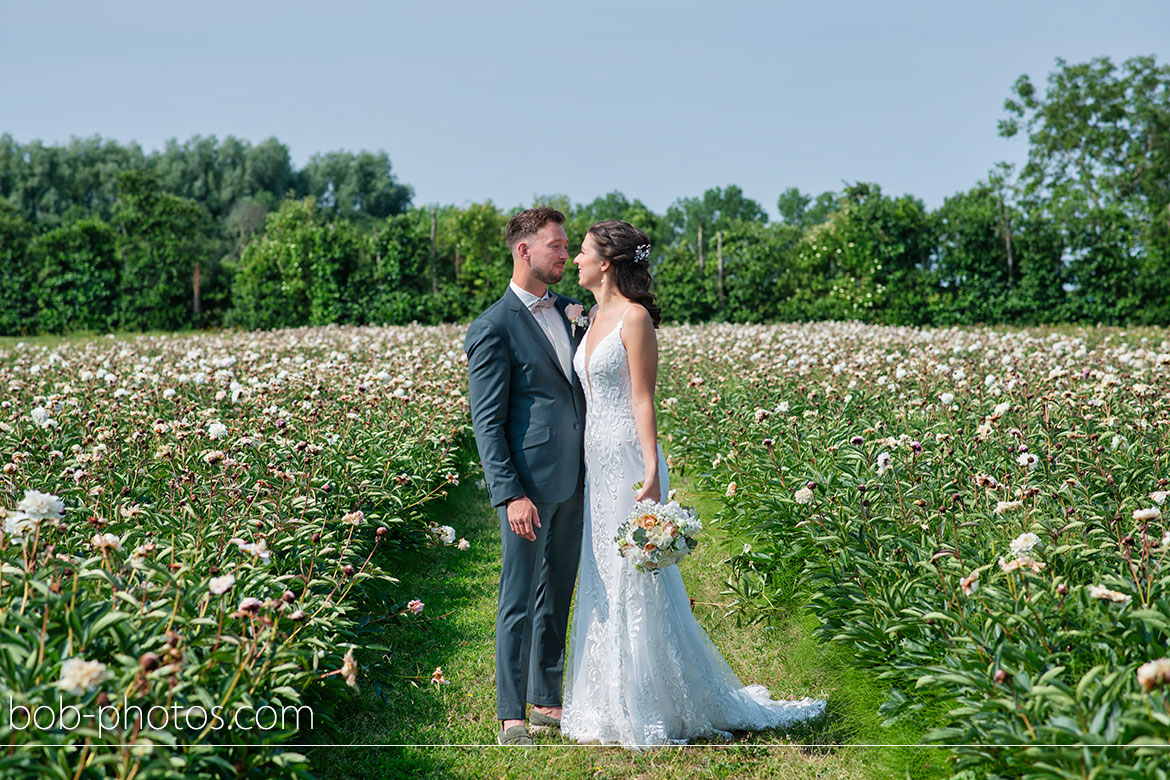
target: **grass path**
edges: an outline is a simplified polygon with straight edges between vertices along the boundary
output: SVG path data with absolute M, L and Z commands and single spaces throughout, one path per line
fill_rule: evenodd
M 838 649 L 821 646 L 811 638 L 815 617 L 794 615 L 785 625 L 739 627 L 721 606 L 727 573 L 717 528 L 706 531 L 704 542 L 681 568 L 699 620 L 742 681 L 767 685 L 775 696 L 818 696 L 830 701 L 827 718 L 788 734 L 769 732 L 740 735 L 732 745 L 660 749 L 638 753 L 610 747 L 572 745 L 553 732 L 535 736 L 539 749 L 525 751 L 495 747 L 494 620 L 500 562 L 497 519 L 481 489 L 464 483 L 436 513 L 434 520 L 454 526 L 472 545 L 466 553 L 451 547 L 424 550 L 399 572 L 402 599 L 418 598 L 425 602 L 424 621 L 388 627 L 383 643 L 391 652 L 359 651 L 361 690 L 347 706 L 339 707 L 337 747 L 308 748 L 316 774 L 324 780 L 359 778 L 644 778 L 832 778 L 941 776 L 946 750 L 851 747 L 863 743 L 917 742 L 921 734 L 911 726 L 884 730 L 875 711 L 882 698 L 881 690 Z M 683 502 L 697 505 L 703 517 L 713 516 L 713 498 L 697 499 L 685 483 L 678 485 Z M 429 681 L 434 668 L 441 667 L 450 684 L 435 687 Z M 399 745 L 395 747 L 342 747 L 347 744 Z M 320 731 L 310 736 L 315 743 L 328 740 Z

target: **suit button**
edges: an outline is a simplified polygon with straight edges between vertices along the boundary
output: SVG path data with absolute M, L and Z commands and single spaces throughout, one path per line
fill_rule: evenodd
M 580 430 L 580 425 L 578 424 L 574 424 L 573 428 L 575 429 L 573 430 Z

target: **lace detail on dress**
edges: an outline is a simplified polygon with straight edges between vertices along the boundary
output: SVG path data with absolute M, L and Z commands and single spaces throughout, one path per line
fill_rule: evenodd
M 578 741 L 640 747 L 685 742 L 698 738 L 730 738 L 730 731 L 782 727 L 823 714 L 824 701 L 772 701 L 763 686 L 743 686 L 694 618 L 678 568 L 674 565 L 656 574 L 638 572 L 630 561 L 620 556 L 614 537 L 634 502 L 633 485 L 644 477 L 644 465 L 633 414 L 630 368 L 619 324 L 595 346 L 586 366 L 585 338 L 576 351 L 573 363 L 587 394 L 585 521 L 575 612 L 568 657 L 570 677 L 564 700 L 562 733 Z M 669 480 L 661 447 L 658 451 L 662 495 L 669 493 Z

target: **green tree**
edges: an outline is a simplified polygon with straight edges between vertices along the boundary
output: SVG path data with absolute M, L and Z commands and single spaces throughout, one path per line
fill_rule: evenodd
M 137 330 L 160 329 L 172 330 L 202 324 L 202 288 L 215 271 L 209 240 L 212 230 L 208 213 L 194 201 L 164 192 L 157 177 L 146 172 L 128 171 L 118 177 L 119 196 L 113 223 L 118 232 L 118 253 L 122 263 L 119 309 L 120 327 Z
M 35 332 L 37 299 L 31 291 L 35 290 L 36 276 L 35 265 L 29 253 L 29 245 L 33 232 L 32 227 L 22 214 L 6 201 L 0 199 L 0 296 L 5 303 L 0 309 L 0 335 L 18 335 Z M 0 139 L 0 153 L 2 150 L 2 139 Z
M 119 263 L 116 251 L 116 233 L 108 224 L 96 219 L 84 219 L 49 231 L 37 237 L 31 244 L 31 257 L 38 270 L 37 294 L 39 309 L 37 317 L 38 330 L 42 332 L 64 332 L 70 330 L 107 331 L 116 324 L 119 283 Z
M 360 220 L 367 224 L 408 210 L 413 193 L 409 186 L 398 183 L 393 174 L 389 157 L 383 150 L 376 153 L 363 151 L 356 154 L 341 151 L 313 155 L 302 173 L 305 181 L 305 191 L 316 198 L 322 211 L 336 217 Z
M 286 201 L 277 212 L 269 215 L 265 232 L 246 247 L 233 276 L 233 310 L 229 322 L 247 328 L 272 328 L 362 321 L 362 304 L 342 295 L 350 287 L 350 279 L 365 260 L 369 245 L 352 225 L 343 221 L 328 221 L 311 196 L 300 201 Z
M 667 209 L 666 220 L 674 243 L 686 243 L 697 249 L 701 229 L 704 247 L 714 239 L 717 231 L 727 230 L 741 221 L 767 223 L 767 214 L 757 202 L 744 196 L 740 187 L 730 184 L 726 189 L 720 188 L 709 189 L 699 198 L 684 198 L 676 201 Z
M 434 293 L 431 273 L 430 212 L 420 209 L 403 214 L 389 217 L 366 236 L 372 250 L 363 253 L 361 262 L 349 279 L 345 298 L 360 306 L 359 321 L 371 324 L 406 324 L 414 322 L 431 325 L 454 318 L 454 286 L 446 280 Z
M 490 201 L 462 208 L 448 208 L 439 213 L 436 243 L 437 260 L 440 270 L 437 286 L 442 286 L 448 279 L 452 281 L 457 291 L 457 317 L 464 318 L 475 317 L 504 293 L 512 272 L 511 253 L 504 241 L 505 228 L 510 215 L 502 212 Z
M 830 192 L 823 192 L 814 199 L 811 195 L 802 193 L 798 188 L 790 187 L 779 196 L 777 204 L 781 220 L 786 224 L 804 228 L 823 223 L 831 212 L 837 208 L 837 194 Z
M 841 198 L 841 207 L 823 224 L 809 228 L 790 256 L 792 269 L 801 281 L 784 307 L 786 317 L 797 319 L 856 319 L 894 324 L 926 324 L 941 302 L 929 261 L 934 245 L 934 231 L 930 216 L 919 199 L 908 196 L 893 198 L 883 195 L 878 184 L 859 183 L 848 186 Z
M 1170 273 L 1170 259 L 1158 237 L 1170 200 L 1170 66 L 1157 64 L 1153 56 L 1130 58 L 1119 68 L 1105 57 L 1072 66 L 1059 58 L 1042 97 L 1027 75 L 1019 77 L 1004 107 L 1010 116 L 1000 122 L 1000 134 L 1008 138 L 1026 131 L 1029 143 L 1029 159 L 1020 177 L 1033 204 L 1044 212 L 1062 232 L 1071 290 L 1069 315 L 1089 321 L 1122 321 L 1147 311 L 1156 296 L 1165 291 L 1164 280 Z
M 801 228 L 785 224 L 766 225 L 758 222 L 743 221 L 736 224 L 722 236 L 722 249 L 724 260 L 723 298 L 724 302 L 719 318 L 734 322 L 763 322 L 775 320 L 781 315 L 783 301 L 794 293 L 798 280 L 793 272 L 791 257 L 802 236 Z

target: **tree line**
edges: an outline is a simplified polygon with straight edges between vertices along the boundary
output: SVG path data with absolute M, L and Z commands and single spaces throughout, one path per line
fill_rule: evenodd
M 554 195 L 538 199 L 565 211 L 570 239 L 578 242 L 592 222 L 615 217 L 635 223 L 652 237 L 651 263 L 665 319 L 685 322 L 850 319 L 892 324 L 1038 323 L 1043 322 L 1170 323 L 1170 68 L 1149 57 L 1070 64 L 1059 59 L 1042 91 L 1024 75 L 1013 85 L 998 132 L 1028 139 L 1028 161 L 1018 170 L 1003 164 L 932 211 L 913 195 L 890 196 L 875 183 L 857 182 L 815 196 L 790 187 L 777 196 L 778 222 L 733 184 L 677 200 L 662 215 L 617 191 L 580 205 Z M 174 329 L 220 326 L 260 328 L 333 323 L 430 323 L 469 320 L 500 295 L 510 275 L 510 258 L 501 236 L 510 213 L 489 202 L 467 206 L 412 206 L 412 188 L 396 180 L 386 152 L 334 152 L 315 156 L 298 171 L 283 143 L 197 137 L 152 153 L 99 138 L 76 139 L 67 145 L 22 144 L 0 135 L 0 291 L 10 303 L 0 311 L 0 333 Z M 588 301 L 570 269 L 557 290 Z

